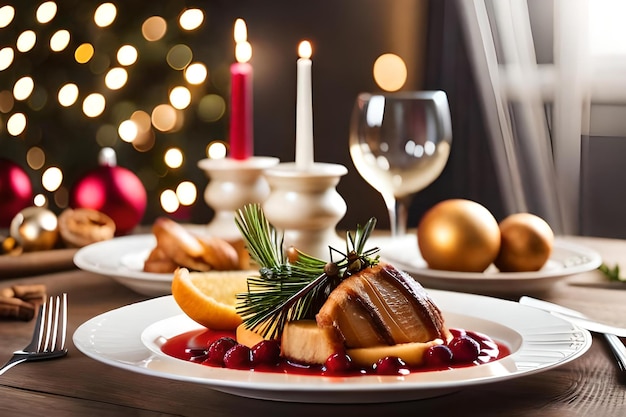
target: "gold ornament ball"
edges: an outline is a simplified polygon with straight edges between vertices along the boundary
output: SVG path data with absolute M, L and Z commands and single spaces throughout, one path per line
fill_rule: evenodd
M 33 206 L 21 210 L 12 220 L 10 226 L 10 234 L 17 242 L 20 247 L 26 252 L 52 249 L 55 245 L 58 239 L 58 220 L 56 215 L 51 211 L 42 207 L 37 207 Z
M 424 215 L 420 221 L 417 228 L 418 244 L 422 256 L 431 269 L 467 272 L 482 272 L 495 260 L 500 248 L 500 232 L 498 222 L 488 209 L 476 202 L 464 199 L 449 199 L 441 202 L 430 208 Z
M 493 264 L 502 272 L 516 272 L 539 271 L 551 256 L 554 239 L 554 234 L 550 226 L 544 219 L 530 213 L 517 213 L 508 216 L 500 222 L 501 242 L 500 252 Z

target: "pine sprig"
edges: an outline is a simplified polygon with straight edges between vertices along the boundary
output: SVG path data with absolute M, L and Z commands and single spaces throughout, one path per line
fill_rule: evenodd
M 245 241 L 252 259 L 260 265 L 260 276 L 248 278 L 248 293 L 238 294 L 237 312 L 241 315 L 245 326 L 266 337 L 275 338 L 281 333 L 284 326 L 288 321 L 309 318 L 313 318 L 332 290 L 347 276 L 364 268 L 378 263 L 377 248 L 364 251 L 365 244 L 374 228 L 376 222 L 375 218 L 371 218 L 364 227 L 358 226 L 354 237 L 348 232 L 347 237 L 345 254 L 331 247 L 331 261 L 322 260 L 292 248 L 295 253 L 291 262 L 286 258 L 283 246 L 284 239 L 269 222 L 258 204 L 245 206 L 237 212 L 236 223 Z M 332 253 L 339 255 L 340 259 L 333 263 Z

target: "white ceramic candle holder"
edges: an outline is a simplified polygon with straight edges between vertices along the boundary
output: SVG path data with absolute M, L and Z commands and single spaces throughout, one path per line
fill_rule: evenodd
M 236 160 L 231 158 L 215 159 L 203 159 L 198 162 L 198 167 L 202 169 L 209 178 L 209 182 L 204 193 L 204 199 L 208 206 L 214 210 L 215 214 L 207 226 L 206 232 L 211 235 L 230 240 L 238 240 L 241 236 L 235 222 L 235 212 L 246 204 L 253 203 L 261 204 L 269 196 L 270 190 L 269 186 L 263 175 L 263 171 L 279 164 L 279 159 L 274 157 L 252 157 L 244 160 Z
M 308 170 L 298 170 L 295 163 L 282 163 L 265 171 L 264 175 L 268 182 L 271 190 L 269 196 L 262 205 L 265 215 L 269 222 L 284 233 L 284 242 L 285 248 L 292 246 L 310 255 L 323 259 L 329 259 L 329 246 L 345 252 L 345 240 L 340 238 L 336 232 L 336 226 L 346 213 L 347 206 L 344 200 L 335 188 L 339 181 L 348 171 L 343 165 L 324 163 L 314 163 Z

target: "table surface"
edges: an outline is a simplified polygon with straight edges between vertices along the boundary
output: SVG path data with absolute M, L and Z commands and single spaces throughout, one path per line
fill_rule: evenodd
M 626 409 L 626 390 L 620 379 L 613 356 L 601 336 L 593 334 L 593 343 L 589 351 L 576 360 L 552 370 L 507 381 L 472 387 L 439 397 L 416 401 L 374 404 L 301 404 L 249 399 L 218 392 L 199 385 L 147 376 L 109 366 L 86 357 L 70 343 L 67 357 L 57 360 L 20 364 L 0 377 L 0 415 L 46 415 L 50 416 L 87 415 L 198 415 L 227 416 L 232 415 L 277 416 L 297 414 L 301 417 L 325 415 L 349 415 L 371 416 L 408 414 L 413 415 L 477 416 L 536 416 L 623 416 Z M 118 307 L 147 299 L 106 277 L 74 269 L 12 279 L 0 279 L 0 287 L 21 283 L 45 283 L 49 294 L 68 293 L 70 309 L 68 327 L 70 337 L 83 322 L 97 315 Z M 598 270 L 566 278 L 541 297 L 581 311 L 593 318 L 626 327 L 626 284 L 610 285 Z M 34 322 L 6 321 L 0 321 L 0 364 L 9 359 L 11 352 L 24 346 L 30 339 Z M 626 264 L 626 241 L 600 238 L 570 237 L 572 241 L 598 251 L 607 265 Z

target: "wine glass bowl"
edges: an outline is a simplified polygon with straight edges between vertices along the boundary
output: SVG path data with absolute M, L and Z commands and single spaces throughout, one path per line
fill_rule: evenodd
M 391 235 L 396 236 L 406 234 L 408 207 L 414 194 L 428 186 L 441 174 L 448 160 L 452 138 L 450 115 L 447 97 L 444 91 L 416 91 L 412 92 L 378 93 L 360 93 L 356 100 L 351 119 L 349 145 L 351 158 L 359 174 L 375 189 L 382 195 L 390 217 Z

